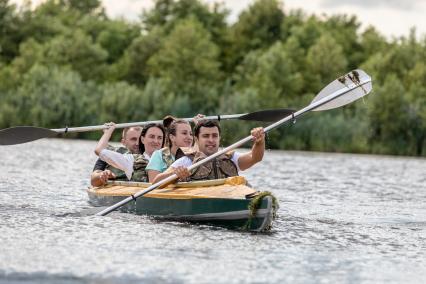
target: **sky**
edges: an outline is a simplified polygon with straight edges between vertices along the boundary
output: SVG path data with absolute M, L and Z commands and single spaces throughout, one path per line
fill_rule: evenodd
M 358 20 L 362 24 L 361 29 L 365 29 L 367 26 L 372 25 L 381 33 L 390 39 L 395 37 L 408 36 L 411 27 L 415 27 L 417 36 L 426 36 L 426 0 L 311 0 L 307 1 L 297 0 L 284 0 L 284 10 L 288 11 L 291 9 L 301 9 L 309 15 L 313 14 L 320 15 L 345 14 L 357 16 Z M 153 0 L 101 0 L 109 17 L 121 17 L 131 20 L 136 21 L 142 10 L 153 7 Z M 231 11 L 229 22 L 235 22 L 238 18 L 238 14 L 252 3 L 254 0 L 202 0 L 206 3 L 221 2 Z M 10 2 L 20 3 L 25 0 L 13 0 Z M 33 0 L 34 4 L 44 0 Z

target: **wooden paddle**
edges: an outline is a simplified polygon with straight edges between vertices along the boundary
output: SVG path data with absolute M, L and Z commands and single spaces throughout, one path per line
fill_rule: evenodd
M 14 145 L 34 141 L 43 138 L 53 137 L 63 133 L 80 132 L 85 132 L 99 130 L 106 128 L 104 125 L 95 125 L 97 126 L 92 126 L 52 129 L 30 126 L 18 126 L 0 130 L 0 145 Z M 270 109 L 268 110 L 263 110 L 250 113 L 241 114 L 223 115 L 209 116 L 202 118 L 208 120 L 226 120 L 235 119 L 249 121 L 257 121 L 270 122 L 278 120 L 294 112 L 294 110 L 288 109 Z M 126 123 L 116 124 L 116 128 L 123 128 L 137 126 L 142 126 L 151 123 L 162 123 L 162 120 L 157 120 L 155 121 L 150 121 Z M 193 121 L 193 118 L 183 118 L 183 120 L 189 121 Z
M 336 108 L 350 103 L 368 94 L 372 88 L 371 78 L 363 71 L 358 69 L 350 72 L 327 85 L 313 100 L 308 106 L 264 128 L 264 132 L 266 133 L 288 121 L 291 121 L 307 112 L 313 110 L 318 111 Z M 165 184 L 172 182 L 178 178 L 176 174 L 173 175 L 152 185 L 145 189 L 140 191 L 133 195 L 95 214 L 102 216 L 106 215 L 118 208 L 139 197 L 144 195 L 153 190 Z M 252 135 L 247 137 L 188 167 L 189 172 L 190 171 L 211 160 L 234 149 L 239 147 L 253 139 Z

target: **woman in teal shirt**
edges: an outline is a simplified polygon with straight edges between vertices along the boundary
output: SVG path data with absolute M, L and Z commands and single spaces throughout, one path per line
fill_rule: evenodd
M 148 174 L 149 182 L 152 182 L 156 176 L 160 173 L 164 172 L 175 160 L 175 156 L 177 151 L 180 147 L 191 147 L 193 143 L 193 135 L 190 123 L 184 120 L 173 120 L 167 128 L 166 141 L 167 139 L 167 147 L 161 149 L 154 152 L 151 157 L 149 162 L 146 168 Z

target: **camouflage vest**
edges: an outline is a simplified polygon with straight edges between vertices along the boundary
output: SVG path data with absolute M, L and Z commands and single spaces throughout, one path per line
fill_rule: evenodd
M 162 158 L 165 163 L 167 167 L 167 168 L 175 161 L 175 157 L 171 154 L 170 149 L 169 147 L 164 147 L 166 148 L 161 149 L 162 153 Z
M 142 182 L 148 182 L 148 177 L 147 173 L 145 169 L 148 164 L 149 160 L 142 154 L 133 154 L 134 160 L 133 167 L 133 171 L 134 169 L 131 179 L 131 181 Z
M 234 176 L 238 176 L 238 170 L 236 166 L 232 160 L 233 152 L 229 152 L 231 153 L 224 154 L 204 164 L 193 170 L 191 175 L 189 179 L 192 181 L 201 180 L 205 180 L 220 179 L 229 177 Z M 207 157 L 204 153 L 200 152 L 195 152 L 195 153 L 185 155 L 188 157 L 195 163 Z
M 113 173 L 114 173 L 116 177 L 115 180 L 120 180 L 127 181 L 127 178 L 125 172 L 112 166 L 108 164 L 107 165 L 105 169 L 105 170 L 109 170 Z M 130 152 L 127 148 L 120 146 L 121 147 L 116 147 L 109 145 L 107 147 L 108 151 L 109 150 L 117 152 L 123 154 L 130 153 Z

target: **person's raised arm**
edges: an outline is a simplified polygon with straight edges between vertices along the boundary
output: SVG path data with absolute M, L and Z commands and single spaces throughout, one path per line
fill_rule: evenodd
M 97 145 L 95 149 L 95 154 L 99 156 L 99 155 L 102 150 L 107 148 L 108 144 L 109 141 L 115 129 L 115 123 L 112 122 L 104 124 L 109 128 L 106 128 L 102 131 L 104 132 Z
M 264 131 L 262 127 L 258 127 L 260 128 L 255 128 L 251 130 L 251 135 L 255 138 L 253 139 L 254 143 L 250 152 L 245 153 L 240 156 L 238 160 L 238 165 L 241 171 L 245 170 L 249 168 L 255 164 L 261 161 L 263 158 L 265 147 L 265 136 Z

